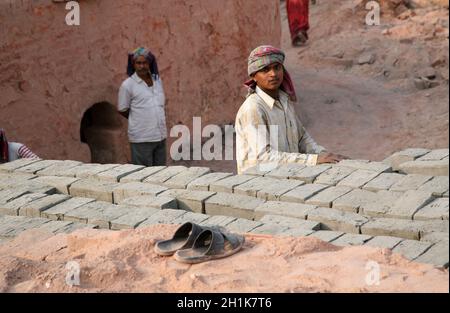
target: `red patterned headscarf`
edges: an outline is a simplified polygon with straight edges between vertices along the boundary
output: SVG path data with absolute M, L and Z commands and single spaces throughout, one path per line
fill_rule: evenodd
M 248 59 L 248 75 L 252 76 L 259 71 L 271 64 L 275 63 L 279 63 L 283 65 L 285 60 L 285 53 L 281 50 L 272 46 L 265 45 L 258 47 L 252 51 Z M 284 79 L 280 88 L 287 93 L 292 101 L 296 102 L 297 100 L 295 89 L 291 78 L 287 70 L 283 66 L 284 70 Z M 249 88 L 249 94 L 254 93 L 256 86 L 256 82 L 252 79 L 245 82 L 245 86 Z

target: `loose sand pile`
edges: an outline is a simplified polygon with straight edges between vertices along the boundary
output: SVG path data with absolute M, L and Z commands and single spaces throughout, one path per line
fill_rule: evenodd
M 411 262 L 390 251 L 368 247 L 351 247 L 341 248 L 314 238 L 305 237 L 300 238 L 247 235 L 245 247 L 238 254 L 224 259 L 193 265 L 182 264 L 169 257 L 159 257 L 152 251 L 156 240 L 170 237 L 176 225 L 158 225 L 142 229 L 121 231 L 80 230 L 68 235 L 62 234 L 54 236 L 35 230 L 24 232 L 14 240 L 0 244 L 0 292 L 213 292 L 449 292 L 449 270 L 438 269 L 428 265 Z M 80 266 L 80 285 L 71 287 L 66 284 L 66 263 L 75 260 Z M 370 260 L 380 264 L 380 285 L 367 286 L 366 278 L 370 278 L 371 270 L 367 265 Z

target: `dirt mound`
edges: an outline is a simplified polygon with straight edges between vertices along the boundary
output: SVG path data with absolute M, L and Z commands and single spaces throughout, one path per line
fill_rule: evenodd
M 0 244 L 0 292 L 216 292 L 401 292 L 448 292 L 449 270 L 441 270 L 428 265 L 411 262 L 389 251 L 368 247 L 338 247 L 314 238 L 305 237 L 301 238 L 247 235 L 245 247 L 236 255 L 220 260 L 193 265 L 182 264 L 169 257 L 159 257 L 152 251 L 156 240 L 169 237 L 176 226 L 159 225 L 141 229 L 122 231 L 79 230 L 69 235 L 61 234 L 54 236 L 34 230 L 25 232 L 12 241 Z M 65 282 L 69 271 L 66 267 L 72 260 L 80 265 L 80 285 L 71 287 Z M 379 264 L 380 285 L 367 285 L 372 276 L 369 260 Z

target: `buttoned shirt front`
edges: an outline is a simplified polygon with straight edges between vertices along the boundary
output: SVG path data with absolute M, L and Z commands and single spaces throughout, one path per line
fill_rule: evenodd
M 165 112 L 165 97 L 161 79 L 155 75 L 152 75 L 153 81 L 153 86 L 150 86 L 135 73 L 123 82 L 119 90 L 118 103 L 118 110 L 122 112 L 129 110 L 128 127 L 128 133 L 129 141 L 133 143 L 157 142 L 167 138 L 167 134 Z
M 237 114 L 235 126 L 236 130 L 236 150 L 238 173 L 240 174 L 249 168 L 258 164 L 269 163 L 283 164 L 288 163 L 295 163 L 309 165 L 316 165 L 319 152 L 326 150 L 322 146 L 318 145 L 304 128 L 294 109 L 293 105 L 289 99 L 288 95 L 280 90 L 279 100 L 273 98 L 258 87 L 256 87 L 255 93 L 251 94 L 242 105 Z

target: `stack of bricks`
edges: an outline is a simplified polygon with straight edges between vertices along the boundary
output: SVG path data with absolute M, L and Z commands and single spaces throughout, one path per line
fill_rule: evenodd
M 156 224 L 181 224 L 188 221 L 204 225 L 220 225 L 234 232 L 265 234 L 277 236 L 312 236 L 340 246 L 365 245 L 390 249 L 412 260 L 448 267 L 449 229 L 449 213 L 448 150 L 407 149 L 396 153 L 381 162 L 373 162 L 366 160 L 346 160 L 334 165 L 307 166 L 296 164 L 282 165 L 271 170 L 250 169 L 242 175 L 212 172 L 209 168 L 177 166 L 144 167 L 127 164 L 85 164 L 73 161 L 23 159 L 0 165 L 0 240 L 8 240 L 25 230 L 35 228 L 44 229 L 53 233 L 70 232 L 80 228 L 98 228 L 114 230 L 131 229 Z

